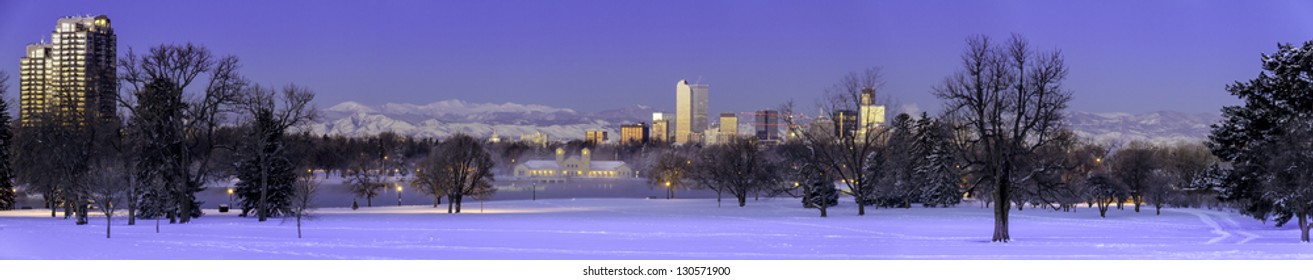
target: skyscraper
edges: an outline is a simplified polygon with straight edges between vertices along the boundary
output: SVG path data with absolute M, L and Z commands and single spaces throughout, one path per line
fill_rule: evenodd
M 670 141 L 669 131 L 670 123 L 673 118 L 671 114 L 660 112 L 653 112 L 653 119 L 651 128 L 649 132 L 649 137 L 650 141 L 664 143 Z
M 875 90 L 872 88 L 866 88 L 861 91 L 860 98 L 860 126 L 863 132 L 872 128 L 882 125 L 885 121 L 885 106 L 875 105 Z
M 719 139 L 717 139 L 719 143 L 728 143 L 729 141 L 737 136 L 738 128 L 738 118 L 736 114 L 732 113 L 722 113 L 720 116 L 720 126 L 718 135 Z
M 675 144 L 682 144 L 700 141 L 700 135 L 708 126 L 707 117 L 708 119 L 707 98 L 709 89 L 708 85 L 702 84 L 690 84 L 685 80 L 680 80 L 677 84 L 677 94 L 675 136 Z
M 760 110 L 755 113 L 753 125 L 755 129 L 757 139 L 765 143 L 775 143 L 780 141 L 780 127 L 779 112 L 774 110 Z
M 58 19 L 49 44 L 42 43 L 27 45 L 25 56 L 20 59 L 20 122 L 24 125 L 30 125 L 41 115 L 47 113 L 72 113 L 73 120 L 81 120 L 83 113 L 93 113 L 103 118 L 114 117 L 117 94 L 116 49 L 116 36 L 106 15 L 92 17 L 66 17 Z

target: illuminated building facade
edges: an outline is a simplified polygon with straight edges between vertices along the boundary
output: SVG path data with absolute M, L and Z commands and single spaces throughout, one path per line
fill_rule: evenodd
M 92 113 L 103 118 L 111 118 L 115 116 L 117 94 L 116 49 L 116 36 L 107 16 L 101 15 L 93 17 L 66 17 L 58 19 L 56 27 L 51 36 L 51 42 L 27 45 L 24 57 L 20 58 L 20 122 L 24 125 L 30 125 L 45 113 L 70 113 L 79 122 L 86 113 Z
M 621 145 L 641 144 L 645 144 L 649 142 L 648 136 L 649 132 L 649 126 L 645 123 L 637 123 L 635 124 L 621 125 Z
M 708 125 L 708 99 L 709 86 L 704 84 L 689 84 L 687 80 L 682 80 L 677 83 L 677 94 L 675 134 L 675 144 L 683 144 L 691 142 L 701 142 L 700 133 L 707 129 Z
M 720 116 L 720 125 L 717 137 L 719 143 L 728 143 L 730 139 L 732 139 L 737 136 L 738 130 L 738 118 L 736 114 L 732 113 L 722 113 Z
M 632 168 L 622 161 L 592 161 L 590 150 L 586 148 L 581 149 L 579 156 L 566 157 L 564 149 L 557 148 L 555 160 L 530 160 L 514 167 L 513 173 L 516 177 L 527 178 L 567 178 L 572 177 L 595 178 L 629 178 L 634 176 Z

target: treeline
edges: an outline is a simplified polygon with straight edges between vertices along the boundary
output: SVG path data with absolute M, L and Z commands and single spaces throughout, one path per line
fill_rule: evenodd
M 11 124 L 8 113 L 0 115 L 0 210 L 15 208 L 20 185 L 25 194 L 38 194 L 54 218 L 62 208 L 64 217 L 80 225 L 89 223 L 89 210 L 105 215 L 107 226 L 118 211 L 127 210 L 128 225 L 136 225 L 138 218 L 155 220 L 157 232 L 161 220 L 183 224 L 203 215 L 197 194 L 213 183 L 238 180 L 232 194 L 240 200 L 241 215 L 265 221 L 270 217 L 295 217 L 299 220 L 308 210 L 319 181 L 314 179 L 314 170 L 346 177 L 352 191 L 369 200 L 388 184 L 388 176 L 416 174 L 413 184 L 427 186 L 419 190 L 451 199 L 456 213 L 464 196 L 491 196 L 493 159 L 481 142 L 459 134 L 443 141 L 398 136 L 390 133 L 364 138 L 313 136 L 298 130 L 319 116 L 312 103 L 316 93 L 307 88 L 291 84 L 275 88 L 254 83 L 241 75 L 239 60 L 232 56 L 217 57 L 204 47 L 189 44 L 156 46 L 139 55 L 131 50 L 119 60 L 118 83 L 122 93 L 112 101 L 70 94 L 54 94 L 47 109 L 34 112 L 33 117 Z M 0 96 L 7 87 L 8 77 L 0 72 Z M 0 99 L 0 111 L 7 112 L 9 105 Z

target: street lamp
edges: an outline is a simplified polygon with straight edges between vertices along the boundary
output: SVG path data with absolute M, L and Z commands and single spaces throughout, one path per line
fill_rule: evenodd
M 536 201 L 536 181 L 532 183 L 531 188 L 533 194 L 532 199 L 532 200 Z
M 229 197 L 229 204 L 230 206 L 233 202 L 233 199 L 234 189 L 231 187 L 227 189 L 227 193 Z
M 397 194 L 398 206 L 401 206 L 402 204 L 401 194 L 403 189 L 402 186 L 398 185 L 396 188 Z

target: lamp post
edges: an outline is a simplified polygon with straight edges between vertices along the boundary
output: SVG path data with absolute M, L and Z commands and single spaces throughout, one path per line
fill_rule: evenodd
M 227 193 L 229 197 L 229 204 L 230 206 L 233 202 L 233 199 L 234 189 L 231 187 L 227 189 Z
M 402 186 L 398 185 L 396 188 L 397 194 L 398 206 L 402 206 L 402 201 L 401 194 L 403 189 Z
M 533 194 L 532 199 L 534 201 L 536 201 L 536 181 L 532 183 L 531 189 Z

